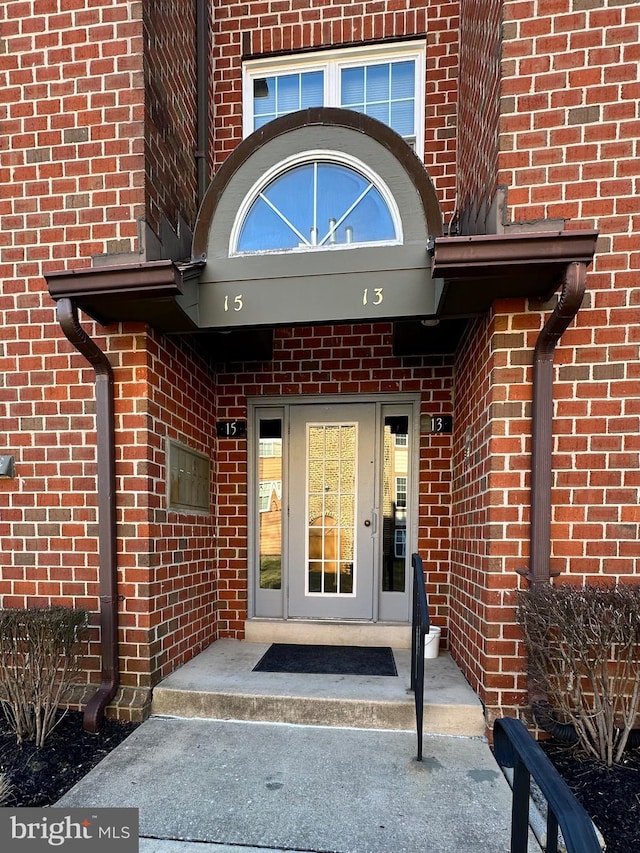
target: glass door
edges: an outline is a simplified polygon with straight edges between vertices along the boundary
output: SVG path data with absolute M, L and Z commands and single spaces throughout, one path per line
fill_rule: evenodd
M 375 406 L 371 404 L 333 404 L 329 405 L 297 406 L 291 408 L 289 542 L 289 616 L 373 619 L 373 586 L 375 546 L 377 529 L 375 503 Z

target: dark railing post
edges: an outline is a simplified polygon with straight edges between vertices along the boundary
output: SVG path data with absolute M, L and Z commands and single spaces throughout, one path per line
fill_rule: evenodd
M 528 845 L 529 815 L 530 774 L 523 762 L 517 757 L 514 768 L 513 781 L 512 809 L 511 844 L 511 853 L 527 853 Z
M 510 853 L 526 853 L 528 848 L 530 779 L 534 779 L 547 802 L 547 837 L 545 853 L 558 853 L 558 828 L 562 831 L 567 853 L 601 853 L 601 847 L 591 820 L 548 758 L 520 720 L 509 718 L 496 720 L 493 728 L 495 758 L 500 766 L 514 769 Z
M 410 687 L 414 694 L 416 717 L 417 739 L 417 760 L 422 762 L 423 732 L 424 680 L 424 659 L 425 637 L 429 630 L 429 619 L 422 558 L 415 552 L 412 556 L 413 578 L 412 613 L 411 682 Z

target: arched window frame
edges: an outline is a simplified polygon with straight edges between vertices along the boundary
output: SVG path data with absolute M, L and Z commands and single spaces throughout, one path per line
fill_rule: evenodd
M 366 164 L 357 158 L 344 152 L 321 149 L 315 149 L 294 154 L 280 161 L 265 171 L 249 190 L 240 204 L 230 233 L 229 246 L 229 257 L 239 257 L 260 254 L 282 254 L 344 250 L 366 246 L 399 245 L 403 244 L 403 233 L 401 217 L 396 201 L 385 181 Z M 380 195 L 387 208 L 393 224 L 395 240 L 353 242 L 348 244 L 328 244 L 303 246 L 294 248 L 278 248 L 252 252 L 239 251 L 237 247 L 244 223 L 254 203 L 262 192 L 275 180 L 294 168 L 315 163 L 331 163 L 351 169 L 373 185 Z

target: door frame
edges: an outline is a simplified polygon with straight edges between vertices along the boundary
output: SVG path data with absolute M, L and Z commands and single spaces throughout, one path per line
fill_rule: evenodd
M 375 403 L 375 431 L 377 443 L 375 485 L 377 498 L 382 478 L 380 444 L 383 416 L 387 416 L 387 409 L 405 409 L 410 417 L 410 444 L 409 461 L 410 483 L 410 504 L 407 523 L 406 561 L 410 565 L 410 553 L 417 548 L 418 522 L 420 409 L 421 398 L 419 393 L 389 393 L 391 394 L 305 395 L 247 398 L 248 425 L 247 436 L 247 482 L 248 618 L 296 621 L 332 622 L 341 620 L 332 618 L 293 617 L 288 615 L 288 518 L 283 514 L 282 533 L 282 582 L 280 590 L 259 590 L 258 521 L 257 491 L 258 469 L 258 425 L 260 417 L 282 418 L 283 451 L 282 468 L 283 489 L 289 478 L 288 453 L 289 418 L 290 408 L 296 406 L 329 405 Z M 410 610 L 412 573 L 407 569 L 404 593 L 383 592 L 381 588 L 382 550 L 382 539 L 379 535 L 374 560 L 373 583 L 373 620 L 362 620 L 363 625 L 380 622 L 406 624 L 410 622 Z

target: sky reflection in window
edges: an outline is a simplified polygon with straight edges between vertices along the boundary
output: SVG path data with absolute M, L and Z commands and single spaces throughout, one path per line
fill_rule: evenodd
M 353 169 L 337 163 L 318 161 L 297 166 L 278 176 L 261 191 L 250 207 L 239 234 L 236 251 L 242 253 L 266 251 L 284 251 L 297 248 L 325 248 L 343 245 L 396 241 L 397 236 L 392 216 L 380 192 L 369 179 Z

